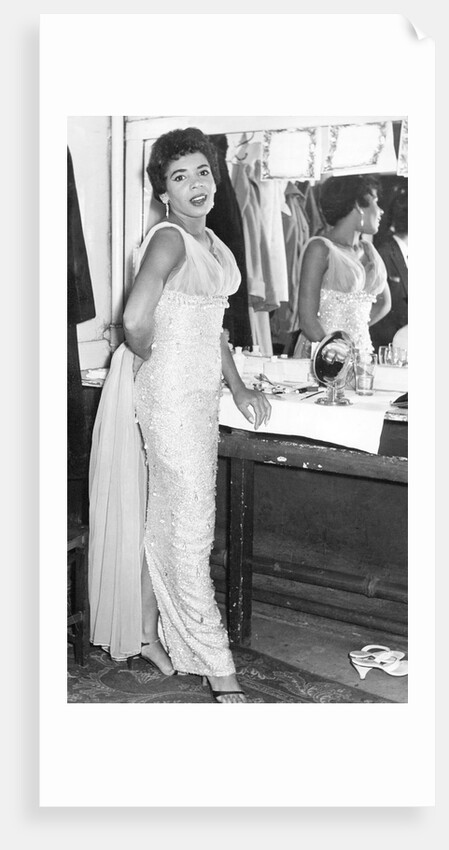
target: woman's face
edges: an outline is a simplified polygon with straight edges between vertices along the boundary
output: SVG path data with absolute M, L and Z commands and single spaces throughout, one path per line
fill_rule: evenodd
M 368 202 L 368 206 L 358 208 L 363 217 L 364 224 L 361 228 L 361 232 L 372 235 L 377 233 L 383 212 L 378 203 L 378 196 L 376 191 L 372 189 L 372 192 L 366 195 L 365 200 Z
M 212 208 L 216 187 L 210 166 L 205 156 L 200 152 L 195 152 L 181 157 L 169 163 L 166 173 L 166 191 L 160 198 L 165 203 L 169 203 L 172 212 L 180 216 L 187 216 L 197 218 L 207 215 Z

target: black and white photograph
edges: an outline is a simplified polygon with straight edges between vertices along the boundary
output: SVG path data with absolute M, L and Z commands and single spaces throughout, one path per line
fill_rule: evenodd
M 68 424 L 69 702 L 366 703 L 407 702 L 407 661 L 408 116 L 305 122 L 299 117 L 235 117 L 161 118 L 125 117 L 68 118 Z
M 433 692 L 432 607 L 434 599 L 432 408 L 418 409 L 418 385 L 424 378 L 431 403 L 433 381 L 419 352 L 424 332 L 431 354 L 433 298 L 433 106 L 433 46 L 398 15 L 92 15 L 41 15 L 41 372 L 53 378 L 41 388 L 41 552 L 40 792 L 42 806 L 430 806 L 433 793 Z M 293 76 L 283 48 L 287 22 L 301 24 L 303 74 Z M 395 58 L 404 85 L 394 89 L 379 51 Z M 73 752 L 85 752 L 87 761 L 66 766 L 61 743 L 69 735 Z M 249 44 L 255 17 L 260 25 L 261 45 Z M 97 777 L 93 785 L 80 778 L 86 769 Z

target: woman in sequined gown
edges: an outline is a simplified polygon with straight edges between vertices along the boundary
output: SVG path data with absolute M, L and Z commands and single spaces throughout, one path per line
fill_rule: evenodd
M 138 253 L 135 282 L 124 313 L 125 340 L 135 356 L 135 406 L 147 457 L 149 485 L 144 543 L 147 566 L 143 578 L 142 653 L 170 675 L 172 669 L 206 676 L 217 702 L 242 702 L 246 699 L 239 689 L 227 637 L 214 596 L 209 560 L 214 534 L 215 499 L 218 435 L 218 410 L 222 373 L 238 408 L 257 428 L 270 417 L 270 405 L 264 395 L 247 389 L 239 377 L 222 330 L 222 319 L 228 296 L 237 290 L 241 278 L 232 252 L 204 224 L 212 205 L 219 174 L 213 148 L 201 131 L 191 128 L 167 133 L 154 143 L 147 171 L 156 197 L 166 205 L 166 219 L 151 229 Z M 158 626 L 162 631 L 165 647 L 158 639 Z
M 333 330 L 342 330 L 348 333 L 357 348 L 372 351 L 369 328 L 389 312 L 392 304 L 383 260 L 370 241 L 362 238 L 363 234 L 372 235 L 377 232 L 382 212 L 378 204 L 378 191 L 376 178 L 360 175 L 341 177 L 332 177 L 325 181 L 320 198 L 321 207 L 329 228 L 324 234 L 312 237 L 304 247 L 301 259 L 299 293 L 299 320 L 301 331 L 295 347 L 294 357 L 311 357 L 311 342 L 318 342 Z

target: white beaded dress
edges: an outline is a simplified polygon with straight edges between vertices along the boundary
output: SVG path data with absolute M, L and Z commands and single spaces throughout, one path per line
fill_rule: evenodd
M 184 239 L 185 257 L 182 266 L 169 276 L 154 315 L 154 339 L 150 358 L 140 366 L 135 383 L 135 401 L 136 415 L 142 432 L 148 467 L 148 497 L 144 541 L 146 558 L 160 613 L 163 636 L 175 670 L 214 676 L 229 675 L 235 671 L 227 637 L 215 599 L 209 563 L 214 536 L 219 404 L 221 381 L 221 358 L 220 339 L 223 315 L 228 296 L 238 289 L 240 276 L 233 254 L 208 228 L 212 249 L 208 250 L 188 233 L 176 226 Z M 137 274 L 149 241 L 160 228 L 174 225 L 164 222 L 152 228 L 138 252 L 135 270 Z
M 364 252 L 363 262 L 357 258 L 351 248 L 340 246 L 324 236 L 314 236 L 304 245 L 301 261 L 308 246 L 314 239 L 320 239 L 329 247 L 328 266 L 323 278 L 318 316 L 321 324 L 327 334 L 335 330 L 342 330 L 348 333 L 357 348 L 372 351 L 373 349 L 369 332 L 369 322 L 371 308 L 377 297 L 383 290 L 387 282 L 385 265 L 380 255 L 371 243 L 364 240 L 360 242 Z M 302 332 L 296 344 L 293 356 L 297 358 L 310 357 L 311 343 Z

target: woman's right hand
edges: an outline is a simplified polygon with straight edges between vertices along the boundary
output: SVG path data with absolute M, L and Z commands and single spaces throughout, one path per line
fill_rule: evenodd
M 236 406 L 249 422 L 253 424 L 256 431 L 263 423 L 268 423 L 271 415 L 271 404 L 264 393 L 256 390 L 251 390 L 243 385 L 233 392 L 233 399 Z

